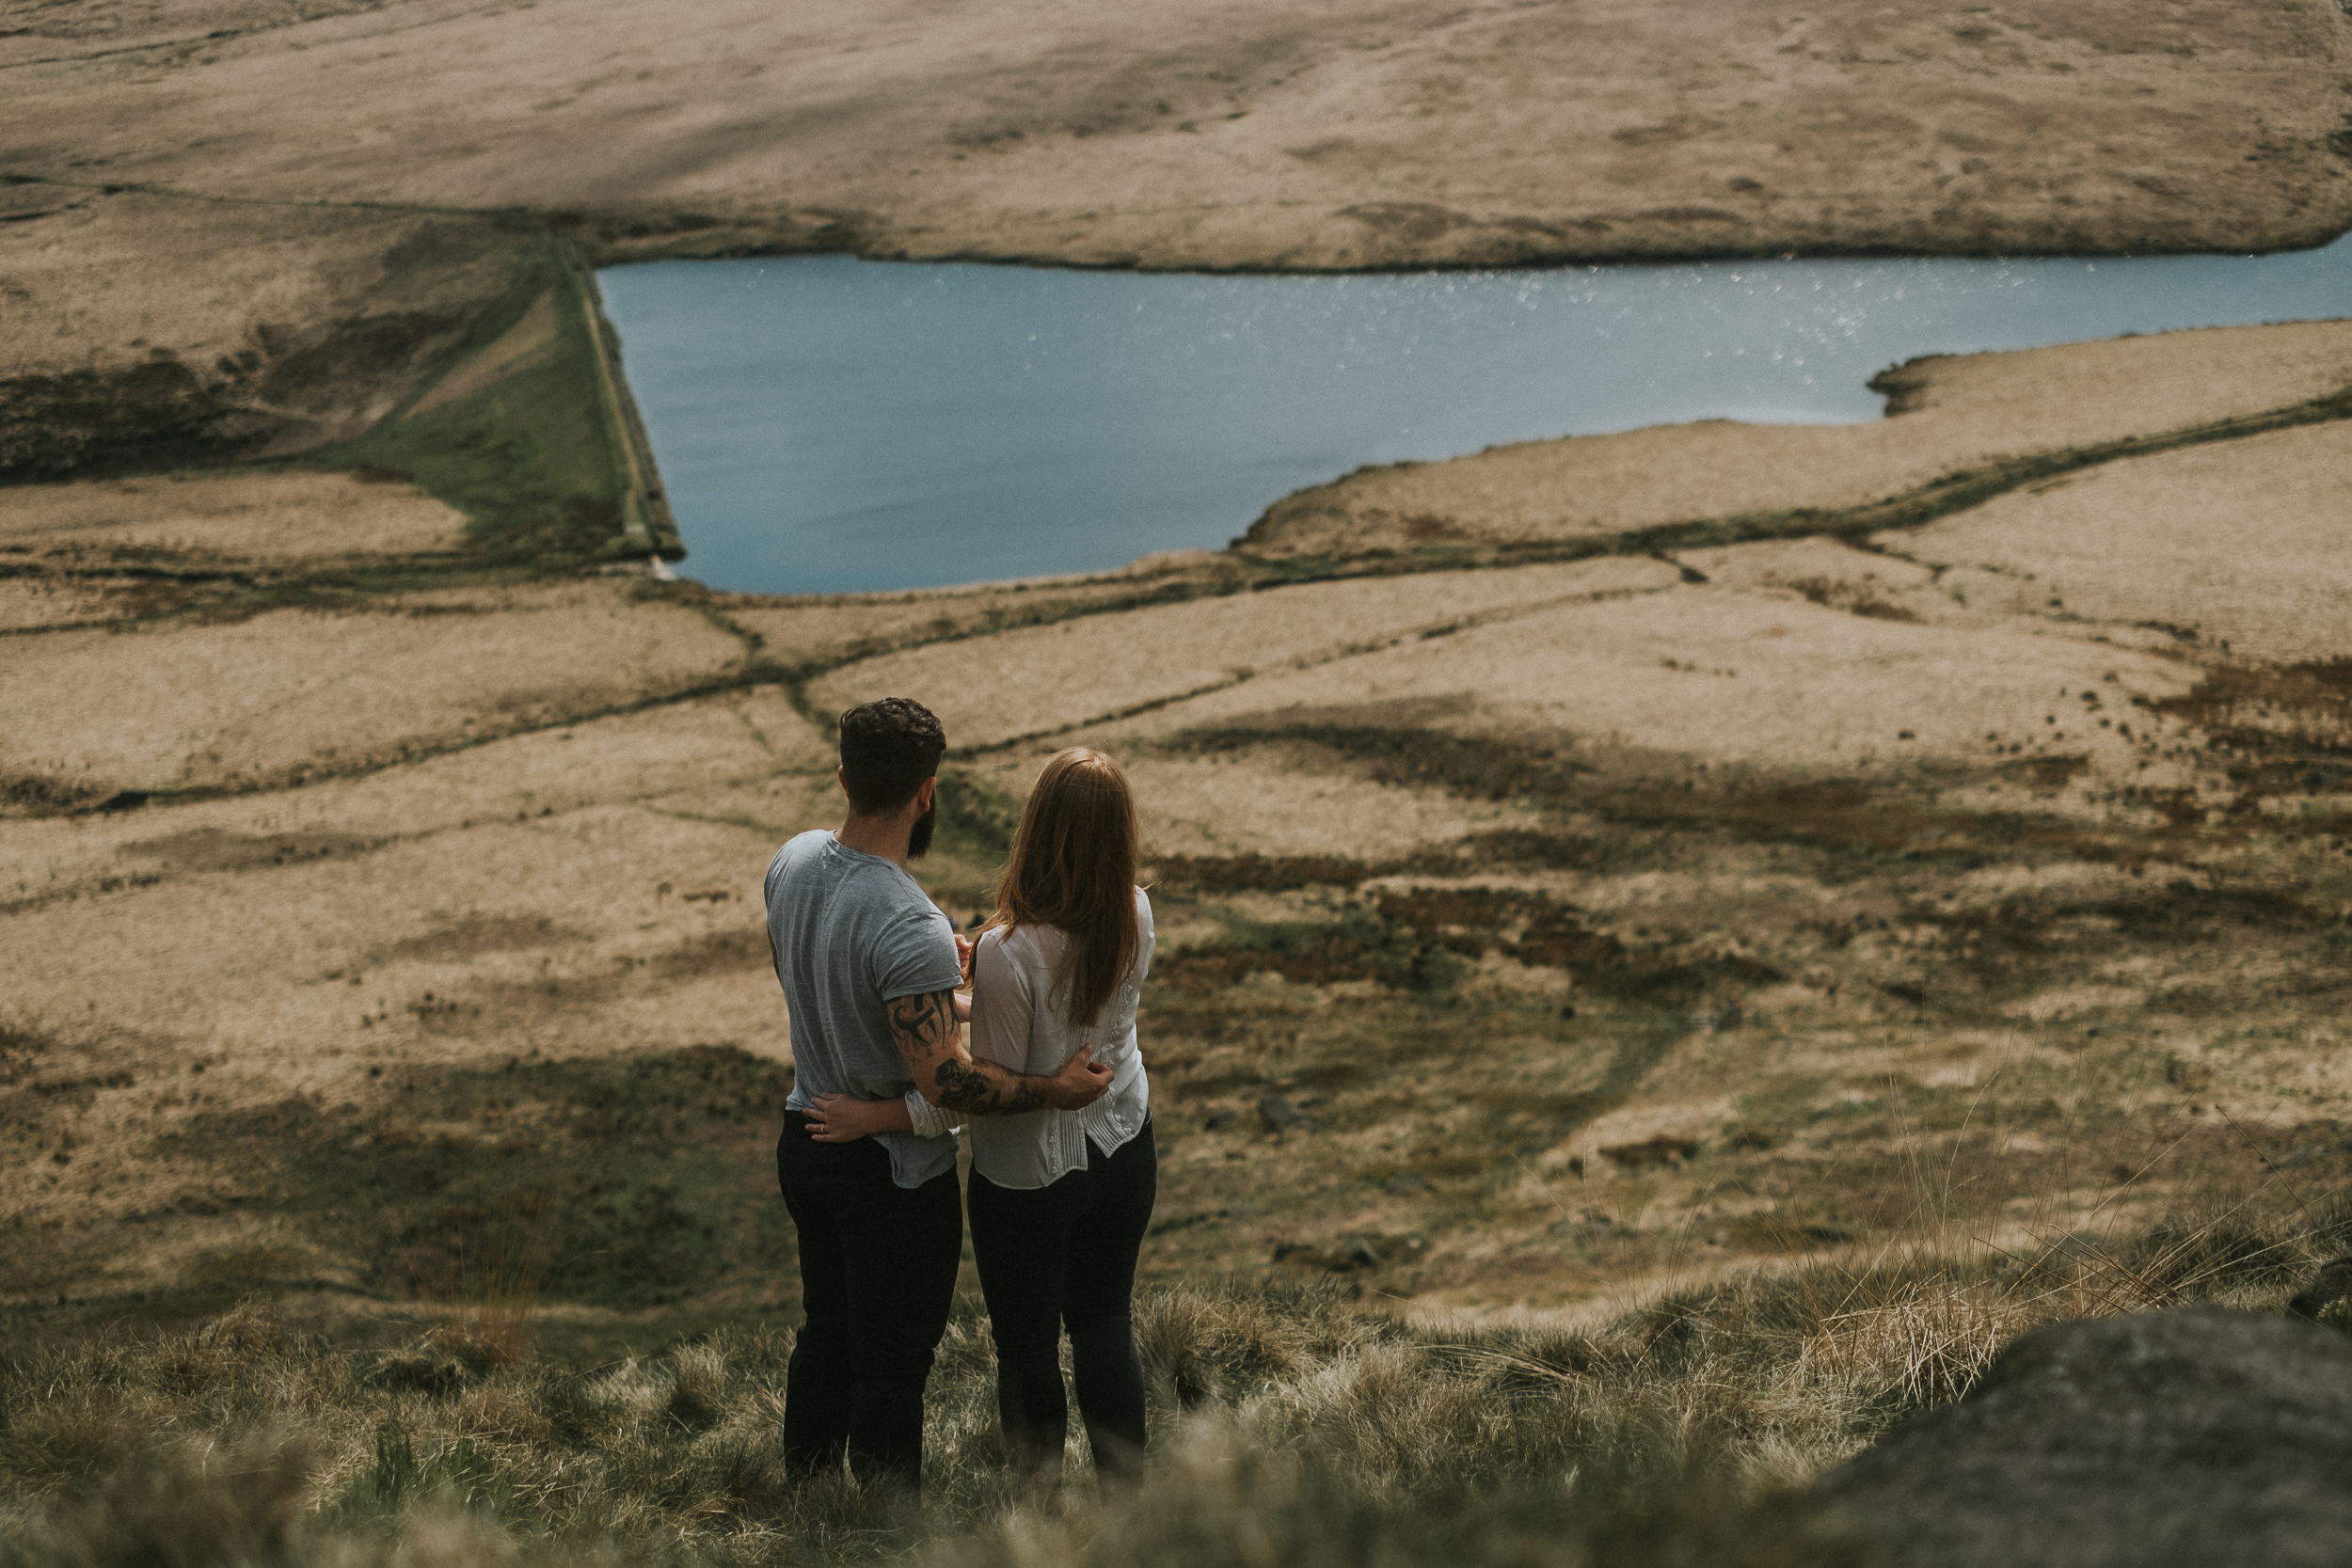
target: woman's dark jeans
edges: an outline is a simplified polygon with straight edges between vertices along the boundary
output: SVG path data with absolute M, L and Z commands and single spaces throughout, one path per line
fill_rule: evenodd
M 805 1319 L 788 1362 L 783 1443 L 788 1474 L 837 1474 L 845 1454 L 860 1481 L 920 1490 L 925 1384 L 948 1318 L 961 1253 L 962 1215 L 953 1169 L 911 1191 L 892 1182 L 887 1150 L 872 1138 L 843 1144 L 818 1144 L 808 1133 L 803 1113 L 788 1110 L 778 1148 L 779 1183 L 797 1229 Z
M 1146 1439 L 1143 1377 L 1131 1323 L 1131 1298 L 1138 1255 L 1156 1196 L 1156 1151 L 1149 1119 L 1134 1138 L 1108 1156 L 1089 1139 L 1089 1164 L 1037 1190 L 999 1187 L 975 1169 L 969 1183 L 968 1202 L 975 1254 L 998 1354 L 998 1402 L 1006 1437 L 1017 1465 L 1049 1473 L 1058 1472 L 1069 1414 L 1057 1351 L 1065 1324 L 1073 1345 L 1076 1399 L 1099 1474 L 1126 1476 L 1138 1466 Z

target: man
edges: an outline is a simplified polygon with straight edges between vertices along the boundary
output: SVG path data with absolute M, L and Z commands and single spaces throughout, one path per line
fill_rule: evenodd
M 842 828 L 801 833 L 778 849 L 764 880 L 773 962 L 788 1006 L 796 1076 L 778 1148 L 779 1181 L 798 1235 L 805 1319 L 788 1364 L 784 1439 L 787 1468 L 802 1476 L 838 1471 L 844 1453 L 860 1481 L 919 1490 L 924 1386 L 947 1320 L 961 1251 L 962 1215 L 953 1137 L 892 1132 L 848 1143 L 816 1142 L 804 1113 L 818 1097 L 837 1092 L 878 1101 L 918 1090 L 930 1105 L 962 1117 L 1085 1106 L 1106 1091 L 1112 1075 L 1084 1050 L 1053 1078 L 1019 1074 L 971 1057 L 961 1042 L 958 997 L 968 954 L 906 867 L 930 847 L 944 729 L 929 710 L 907 699 L 887 699 L 852 708 L 841 718 L 839 781 L 850 801 Z

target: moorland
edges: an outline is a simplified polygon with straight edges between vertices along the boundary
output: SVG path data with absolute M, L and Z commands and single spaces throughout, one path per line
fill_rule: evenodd
M 635 257 L 816 248 L 1119 264 L 1330 267 L 1828 249 L 2170 248 L 2317 243 L 2344 227 L 2341 16 L 2332 7 L 2075 8 L 2064 26 L 1976 11 L 1447 12 L 1007 11 L 987 41 L 915 13 L 726 11 L 664 29 L 650 7 L 276 8 L 230 2 L 205 10 L 43 9 L 8 36 L 0 271 L 0 918 L 12 984 L 0 1014 L 5 1508 L 40 1562 L 155 1531 L 429 1560 L 589 1544 L 756 1560 L 931 1552 L 1026 1561 L 1456 1556 L 1823 1561 L 1864 1548 L 1771 1499 L 1974 1377 L 1999 1345 L 2041 1319 L 2211 1298 L 2272 1310 L 2344 1242 L 2344 989 L 2352 954 L 2352 675 L 2340 483 L 2352 434 L 2352 326 L 2295 323 L 1913 362 L 1883 375 L 1888 417 L 1858 427 L 1673 426 L 1361 471 L 1280 500 L 1228 550 L 1153 557 L 1104 577 L 818 599 L 728 594 L 649 568 L 682 555 L 591 270 Z M 993 1465 L 985 1329 L 967 1307 L 939 1373 L 933 1523 L 781 1483 L 767 1443 L 798 1287 L 767 1155 L 792 1069 L 757 919 L 757 875 L 777 840 L 834 815 L 829 716 L 902 691 L 946 719 L 945 824 L 923 880 L 960 923 L 978 915 L 1028 778 L 1055 748 L 1096 743 L 1128 764 L 1148 813 L 1162 945 L 1143 1015 L 1166 1163 L 1141 1322 L 1167 1458 L 1127 1515 L 1019 1497 Z M 1574 57 L 1591 92 L 1543 92 Z

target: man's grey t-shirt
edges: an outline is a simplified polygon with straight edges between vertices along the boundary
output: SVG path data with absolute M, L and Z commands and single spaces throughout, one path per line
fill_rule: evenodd
M 915 1085 L 888 1029 L 886 1002 L 952 989 L 962 983 L 952 927 L 908 873 L 890 861 L 843 847 L 832 832 L 819 830 L 797 835 L 779 849 L 767 871 L 764 886 L 769 933 L 788 1010 L 796 1073 L 788 1107 L 804 1110 L 821 1094 L 845 1093 L 866 1100 L 897 1100 Z M 924 1138 L 905 1131 L 874 1134 L 888 1151 L 895 1183 L 914 1188 L 954 1167 L 956 1148 L 952 1137 Z

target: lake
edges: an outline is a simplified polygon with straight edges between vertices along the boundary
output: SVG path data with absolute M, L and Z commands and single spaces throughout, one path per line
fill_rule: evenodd
M 1332 277 L 1157 275 L 860 261 L 843 257 L 660 263 L 605 271 L 599 280 L 691 559 L 683 573 L 718 588 L 776 594 L 888 589 L 1104 570 L 1160 548 L 1223 546 L 1279 496 L 1372 463 L 1452 456 L 1500 443 L 1717 417 L 1765 422 L 1843 422 L 1879 418 L 1883 402 L 1865 384 L 1882 367 L 1924 354 L 2016 348 L 2184 327 L 2352 316 L 2352 237 L 2317 251 L 2255 258 L 1803 260 Z

